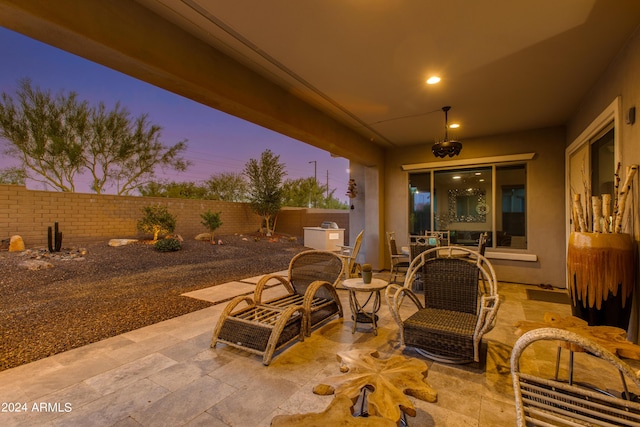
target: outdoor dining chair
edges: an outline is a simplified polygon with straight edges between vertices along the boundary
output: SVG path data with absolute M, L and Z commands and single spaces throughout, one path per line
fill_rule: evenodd
M 428 237 L 424 236 L 410 236 L 410 260 L 412 261 L 421 254 L 421 253 L 438 246 L 437 243 L 430 242 Z M 422 275 L 418 272 L 415 277 L 412 283 L 412 290 L 415 292 L 424 292 L 424 283 L 422 279 Z M 431 252 L 431 257 L 435 257 L 438 255 L 437 252 Z
M 410 263 L 408 254 L 402 254 L 398 249 L 395 234 L 395 232 L 387 232 L 386 235 L 390 258 L 391 267 L 390 272 L 390 278 L 389 283 L 397 283 L 397 276 L 405 275 Z
M 274 353 L 296 339 L 304 340 L 304 336 L 310 334 L 312 328 L 336 315 L 343 317 L 343 310 L 335 288 L 342 275 L 343 269 L 342 259 L 334 252 L 312 250 L 298 253 L 290 262 L 287 277 L 275 274 L 269 274 L 262 277 L 257 284 L 252 298 L 248 296 L 239 296 L 230 301 L 216 324 L 211 342 L 211 348 L 220 342 L 263 356 L 263 364 L 269 365 Z M 285 288 L 287 294 L 262 302 L 262 294 L 267 286 L 281 286 Z M 274 285 L 270 284 L 274 279 L 278 283 Z
M 451 241 L 450 236 L 450 230 L 443 230 L 435 231 L 425 230 L 425 237 L 429 240 L 431 244 L 434 244 L 438 246 L 449 246 Z
M 338 245 L 339 249 L 339 255 L 343 260 L 345 266 L 344 270 L 345 278 L 353 278 L 361 276 L 361 265 L 356 261 L 361 247 L 364 233 L 363 229 L 357 236 L 352 246 Z
M 483 335 L 492 329 L 499 305 L 495 272 L 490 262 L 483 256 L 471 249 L 456 246 L 456 250 L 469 252 L 468 258 L 434 257 L 432 253 L 449 247 L 436 247 L 421 253 L 411 262 L 403 286 L 392 284 L 387 287 L 385 295 L 390 311 L 400 330 L 401 344 L 414 348 L 421 354 L 436 361 L 448 363 L 480 362 L 480 346 Z M 419 273 L 424 283 L 423 303 L 412 289 L 412 284 Z M 400 309 L 406 297 L 418 309 L 412 313 Z M 479 276 L 484 278 L 486 288 L 484 293 L 479 285 Z

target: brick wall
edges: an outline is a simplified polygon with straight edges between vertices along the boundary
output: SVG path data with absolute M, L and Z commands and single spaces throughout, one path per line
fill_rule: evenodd
M 28 247 L 47 245 L 47 228 L 57 222 L 63 235 L 63 247 L 116 238 L 149 238 L 137 231 L 136 222 L 142 217 L 142 207 L 157 204 L 165 206 L 177 219 L 175 232 L 187 239 L 208 231 L 201 223 L 201 214 L 208 210 L 221 213 L 222 226 L 216 230 L 216 234 L 252 233 L 259 229 L 260 217 L 251 212 L 248 204 L 205 200 L 177 199 L 72 193 L 27 190 L 23 185 L 0 185 L 0 239 L 6 239 L 13 235 L 21 235 Z M 348 211 L 333 210 L 285 208 L 278 217 L 277 231 L 295 236 L 302 239 L 304 226 L 318 226 L 324 221 L 333 221 L 346 230 L 344 236 L 348 236 Z
M 137 221 L 142 217 L 142 207 L 156 204 L 165 206 L 177 219 L 175 232 L 187 239 L 208 231 L 201 223 L 200 215 L 209 209 L 213 212 L 221 212 L 222 226 L 215 232 L 219 234 L 226 234 L 255 232 L 259 228 L 260 218 L 251 212 L 248 204 L 203 200 L 177 199 L 56 192 L 27 190 L 25 186 L 11 185 L 0 185 L 0 238 L 5 239 L 12 235 L 21 235 L 28 247 L 47 245 L 47 228 L 57 222 L 63 235 L 63 245 L 72 246 L 77 244 L 117 238 L 147 238 L 136 230 Z

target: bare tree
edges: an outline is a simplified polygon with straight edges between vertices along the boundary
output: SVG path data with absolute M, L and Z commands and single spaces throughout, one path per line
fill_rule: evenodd
M 28 178 L 45 184 L 60 191 L 75 191 L 77 175 L 87 171 L 92 175 L 92 190 L 99 194 L 111 187 L 115 187 L 117 194 L 127 194 L 153 179 L 157 167 L 184 171 L 189 164 L 180 156 L 186 149 L 186 140 L 167 148 L 160 140 L 162 128 L 149 122 L 146 114 L 133 119 L 128 111 L 118 104 L 110 112 L 102 102 L 93 108 L 87 101 L 80 101 L 76 92 L 63 93 L 53 96 L 50 91 L 33 88 L 28 78 L 20 81 L 15 97 L 3 92 L 0 101 L 0 137 L 8 144 L 5 153 L 19 160 Z

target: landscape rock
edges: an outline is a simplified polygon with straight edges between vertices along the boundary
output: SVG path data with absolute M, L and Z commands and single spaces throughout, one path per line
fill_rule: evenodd
M 25 247 L 23 239 L 18 235 L 13 235 L 15 236 L 11 236 L 8 251 L 11 252 L 21 252 L 25 250 Z
M 53 264 L 47 261 L 30 259 L 20 263 L 19 266 L 26 269 L 36 271 L 34 270 L 39 270 L 53 268 Z
M 0 250 L 0 267 L 3 293 L 0 299 L 0 371 L 28 363 L 146 326 L 210 307 L 212 302 L 181 296 L 184 293 L 270 272 L 285 270 L 293 256 L 307 248 L 301 245 L 287 242 L 278 247 L 264 240 L 247 241 L 238 236 L 221 234 L 224 245 L 220 246 L 188 238 L 178 252 L 160 253 L 151 245 L 138 243 L 116 248 L 107 245 L 108 239 L 92 242 L 80 248 L 70 248 L 57 253 L 31 248 L 24 252 L 11 253 Z M 56 267 L 34 272 L 20 267 L 20 263 L 35 256 L 52 263 Z M 79 255 L 85 254 L 85 260 L 63 262 L 68 252 Z
M 209 241 L 211 240 L 211 236 L 210 233 L 202 233 L 195 236 L 195 240 L 202 241 Z
M 108 243 L 109 246 L 116 247 L 128 245 L 134 243 L 138 241 L 137 239 L 110 239 Z

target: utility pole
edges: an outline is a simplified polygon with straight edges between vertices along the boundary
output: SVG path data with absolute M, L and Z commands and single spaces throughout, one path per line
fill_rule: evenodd
M 329 170 L 327 170 L 326 173 L 326 198 L 328 201 L 329 197 Z
M 309 164 L 314 163 L 314 182 L 317 188 L 317 162 L 315 159 L 314 161 L 310 161 L 308 162 Z M 317 207 L 317 202 L 314 196 L 314 202 L 313 200 L 314 207 Z
M 315 159 L 314 161 L 310 161 L 308 162 L 309 164 L 314 163 L 314 180 L 317 186 L 317 162 Z

